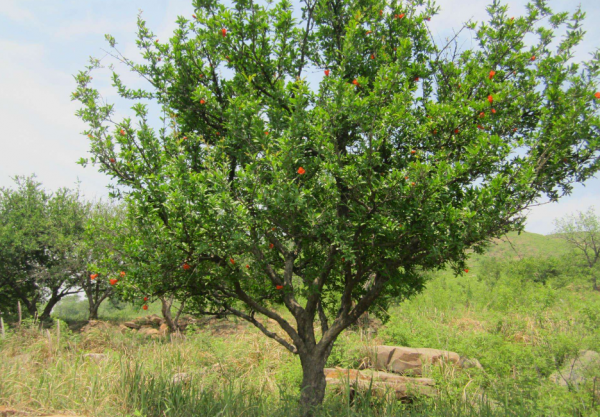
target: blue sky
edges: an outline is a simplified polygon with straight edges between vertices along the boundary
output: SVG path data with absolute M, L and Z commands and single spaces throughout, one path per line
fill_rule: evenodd
M 191 16 L 193 9 L 190 0 L 52 0 L 1 0 L 0 11 L 0 167 L 0 186 L 13 186 L 12 176 L 35 173 L 46 188 L 53 190 L 63 187 L 73 187 L 78 178 L 81 182 L 81 188 L 87 198 L 107 197 L 108 178 L 91 166 L 83 168 L 75 163 L 79 158 L 87 156 L 88 146 L 87 138 L 81 134 L 85 127 L 75 115 L 79 103 L 71 101 L 70 96 L 76 86 L 72 76 L 87 65 L 89 56 L 103 58 L 108 47 L 103 35 L 109 33 L 116 38 L 121 51 L 131 59 L 137 56 L 135 42 L 136 17 L 141 9 L 149 27 L 161 40 L 167 40 L 175 27 L 174 23 L 178 15 Z M 526 229 L 532 232 L 546 234 L 553 231 L 552 219 L 577 210 L 584 210 L 594 204 L 600 211 L 600 179 L 592 179 L 585 186 L 577 185 L 573 194 L 556 203 L 542 205 L 531 210 Z M 442 40 L 469 19 L 481 21 L 487 18 L 485 7 L 491 1 L 475 0 L 437 0 L 443 10 L 429 23 L 433 34 Z M 587 14 L 583 28 L 587 31 L 585 43 L 579 48 L 576 60 L 586 59 L 591 51 L 600 46 L 600 3 L 596 0 L 584 0 L 580 2 L 561 0 L 549 0 L 548 4 L 555 11 L 574 11 L 579 3 Z M 109 102 L 117 100 L 104 73 L 98 73 L 100 91 Z M 526 0 L 508 0 L 509 12 L 517 16 L 524 13 Z M 473 42 L 469 34 L 460 40 L 465 48 Z M 131 85 L 138 85 L 138 81 L 130 75 L 123 79 Z M 108 65 L 112 60 L 106 56 L 103 61 Z

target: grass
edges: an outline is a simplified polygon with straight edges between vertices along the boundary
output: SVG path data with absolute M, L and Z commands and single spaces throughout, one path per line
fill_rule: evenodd
M 358 328 L 343 332 L 333 350 L 327 366 L 357 367 L 368 355 L 369 346 L 381 344 L 447 349 L 480 361 L 484 368 L 461 370 L 451 367 L 426 367 L 425 376 L 436 379 L 439 396 L 406 404 L 371 397 L 368 392 L 359 394 L 351 406 L 347 392 L 329 391 L 319 416 L 600 416 L 599 397 L 590 383 L 577 390 L 569 390 L 551 383 L 549 376 L 582 349 L 600 350 L 600 293 L 592 291 L 588 282 L 562 261 L 558 262 L 551 256 L 563 253 L 555 240 L 548 240 L 536 250 L 541 259 L 509 260 L 492 255 L 475 259 L 471 273 L 456 276 L 446 271 L 432 275 L 426 290 L 422 294 L 391 308 L 389 321 L 373 335 Z M 206 322 L 191 329 L 183 339 L 147 338 L 131 332 L 121 333 L 115 327 L 94 329 L 86 333 L 70 333 L 63 324 L 59 341 L 55 329 L 42 332 L 27 324 L 0 341 L 0 404 L 31 413 L 69 412 L 89 416 L 295 416 L 301 377 L 300 360 L 252 327 L 232 319 Z M 115 321 L 130 319 L 141 312 L 131 308 L 106 315 Z M 172 383 L 173 375 L 186 372 L 192 380 L 179 384 Z M 88 352 L 105 353 L 106 359 L 97 362 L 83 357 Z M 539 235 L 525 237 L 523 242 L 539 241 Z
M 510 232 L 502 238 L 494 241 L 484 256 L 475 256 L 474 260 L 481 260 L 482 258 L 517 259 L 528 257 L 538 257 L 559 256 L 567 254 L 570 250 L 567 243 L 556 235 L 544 235 L 527 232 L 522 232 L 520 235 L 515 232 Z

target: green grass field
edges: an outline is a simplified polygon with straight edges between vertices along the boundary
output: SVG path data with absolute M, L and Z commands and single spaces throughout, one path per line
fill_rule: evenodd
M 473 259 L 473 271 L 459 276 L 446 272 L 432 274 L 424 293 L 390 308 L 390 321 L 383 325 L 374 322 L 375 333 L 356 327 L 343 333 L 334 348 L 327 366 L 356 367 L 367 357 L 369 347 L 380 344 L 447 349 L 480 361 L 484 369 L 461 369 L 434 366 L 425 368 L 425 376 L 435 378 L 439 396 L 429 399 L 418 399 L 410 405 L 372 397 L 367 393 L 360 393 L 352 406 L 346 393 L 329 390 L 320 415 L 327 416 L 477 416 L 600 416 L 598 388 L 591 381 L 573 390 L 554 384 L 548 377 L 582 349 L 600 351 L 600 293 L 592 291 L 587 281 L 558 239 L 528 233 L 511 237 L 512 245 L 523 254 L 523 260 L 510 255 L 510 245 L 502 243 L 492 248 L 488 255 Z M 56 327 L 42 332 L 27 324 L 0 341 L 0 404 L 33 415 L 58 412 L 84 416 L 295 416 L 301 376 L 300 360 L 252 327 L 234 319 L 206 320 L 187 331 L 185 338 L 151 338 L 128 332 L 123 333 L 114 325 L 81 333 L 67 331 L 63 322 L 59 339 Z M 115 322 L 142 314 L 134 308 L 114 309 L 107 305 L 101 314 Z M 78 307 L 72 303 L 71 308 L 57 308 L 56 314 L 66 320 Z M 184 372 L 192 379 L 184 384 L 172 384 L 172 376 Z M 106 354 L 105 358 L 97 361 L 83 358 L 89 352 Z M 154 304 L 148 312 L 157 312 L 160 307 Z M 540 259 L 525 258 L 534 255 Z

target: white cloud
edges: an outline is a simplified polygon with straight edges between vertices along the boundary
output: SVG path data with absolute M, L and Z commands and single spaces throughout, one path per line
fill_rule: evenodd
M 3 0 L 0 9 L 0 15 L 5 16 L 11 20 L 19 22 L 35 21 L 33 14 L 28 10 L 20 7 L 24 3 L 23 1 L 9 0 Z
M 587 182 L 587 187 L 578 186 L 573 195 L 557 202 L 542 205 L 531 209 L 526 225 L 526 230 L 533 233 L 546 234 L 552 233 L 554 229 L 554 220 L 579 211 L 586 211 L 590 206 L 594 206 L 600 210 L 600 180 L 596 179 L 592 179 Z

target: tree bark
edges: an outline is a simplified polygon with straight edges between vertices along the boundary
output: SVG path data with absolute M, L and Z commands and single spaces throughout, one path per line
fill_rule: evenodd
M 89 315 L 88 320 L 98 320 L 98 314 L 99 304 L 100 303 L 96 304 L 91 301 L 90 300 L 89 307 Z
M 49 318 L 52 310 L 57 303 L 62 299 L 62 297 L 53 295 L 48 301 L 42 313 L 39 318 L 40 322 L 43 322 Z
M 299 353 L 303 371 L 303 377 L 301 387 L 300 407 L 302 417 L 310 417 L 315 416 L 316 408 L 322 404 L 325 394 L 326 382 L 324 370 L 328 355 L 331 349 L 327 349 L 326 352 L 318 351 L 316 353 L 314 348 L 311 353 Z
M 158 298 L 161 300 L 161 309 L 163 317 L 169 329 L 169 333 L 174 333 L 179 330 L 176 322 L 173 318 L 171 312 L 171 308 L 174 298 L 173 296 L 168 297 L 162 296 Z

